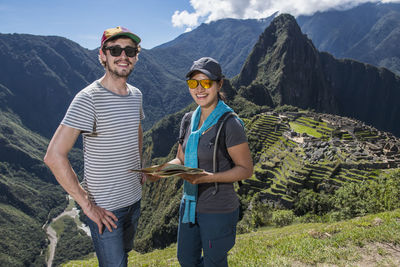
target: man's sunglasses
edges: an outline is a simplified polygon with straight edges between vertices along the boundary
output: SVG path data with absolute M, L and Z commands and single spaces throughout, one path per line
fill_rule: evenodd
M 111 56 L 116 57 L 120 56 L 123 50 L 124 51 L 125 51 L 126 56 L 130 57 L 134 57 L 136 56 L 138 52 L 138 48 L 130 46 L 127 46 L 123 48 L 121 46 L 117 45 L 116 46 L 112 46 L 104 47 L 103 50 L 105 53 L 105 50 L 109 50 L 111 55 Z
M 207 89 L 211 87 L 214 81 L 209 79 L 198 80 L 192 79 L 190 79 L 186 81 L 190 89 L 194 89 L 198 87 L 199 83 L 205 89 Z

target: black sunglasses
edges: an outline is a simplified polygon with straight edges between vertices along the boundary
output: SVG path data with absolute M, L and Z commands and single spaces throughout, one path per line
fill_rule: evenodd
M 103 51 L 105 54 L 105 50 L 109 50 L 111 55 L 111 56 L 116 57 L 120 56 L 123 50 L 124 51 L 125 51 L 126 56 L 130 57 L 134 57 L 136 56 L 138 52 L 138 48 L 137 47 L 127 46 L 123 48 L 121 46 L 117 45 L 115 46 L 111 46 L 105 47 L 104 46 Z

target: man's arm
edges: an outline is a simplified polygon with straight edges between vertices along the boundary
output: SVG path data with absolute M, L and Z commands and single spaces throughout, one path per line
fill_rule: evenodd
M 143 141 L 143 132 L 142 127 L 140 122 L 139 124 L 138 135 L 139 151 L 141 161 L 142 163 L 142 157 Z
M 90 201 L 88 194 L 79 183 L 77 176 L 72 167 L 68 159 L 68 154 L 75 143 L 80 133 L 80 130 L 63 125 L 60 125 L 56 131 L 48 146 L 47 152 L 44 158 L 44 162 L 50 169 L 59 183 L 74 200 L 79 204 L 85 214 L 97 224 L 99 228 L 99 232 L 102 233 L 103 225 L 107 227 L 109 231 L 112 231 L 112 227 L 116 228 L 116 224 L 114 223 L 117 219 L 113 213 L 99 207 Z
M 140 162 L 141 166 L 139 167 L 144 167 L 143 154 L 143 132 L 141 124 L 141 122 L 139 123 L 138 134 L 138 140 L 139 148 Z M 147 179 L 146 174 L 145 176 L 142 172 L 141 175 L 141 184 L 143 185 Z

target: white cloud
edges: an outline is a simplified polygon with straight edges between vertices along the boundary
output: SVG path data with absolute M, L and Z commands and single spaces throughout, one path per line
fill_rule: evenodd
M 276 12 L 285 13 L 289 13 L 295 16 L 302 15 L 311 15 L 318 11 L 325 11 L 332 8 L 341 9 L 346 9 L 368 2 L 380 2 L 384 3 L 393 2 L 400 2 L 400 0 L 288 0 L 284 1 L 280 0 L 190 0 L 190 3 L 195 11 L 191 13 L 186 10 L 180 11 L 176 11 L 172 17 L 172 24 L 176 27 L 188 27 L 192 28 L 198 25 L 202 22 L 209 22 L 224 18 L 233 18 L 244 19 L 253 18 L 257 19 L 261 18 L 265 18 Z
M 198 18 L 199 16 L 195 13 L 190 13 L 185 10 L 183 11 L 175 11 L 175 12 L 172 17 L 172 23 L 174 27 L 191 26 L 196 26 L 198 23 Z

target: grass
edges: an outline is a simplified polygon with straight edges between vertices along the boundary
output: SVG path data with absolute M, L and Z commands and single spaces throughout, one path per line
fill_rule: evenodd
M 262 228 L 255 232 L 238 235 L 235 247 L 229 253 L 229 266 L 335 266 L 400 266 L 400 210 L 391 211 L 334 223 L 317 223 L 295 224 L 280 228 Z M 162 250 L 156 250 L 150 253 L 142 254 L 135 252 L 129 254 L 129 266 L 179 266 L 176 257 L 176 244 Z M 63 266 L 98 266 L 95 258 L 83 261 L 73 261 Z
M 295 122 L 290 122 L 290 127 L 296 132 L 302 134 L 300 133 L 305 133 L 311 136 L 318 138 L 322 138 L 323 136 L 322 134 L 315 129 Z

